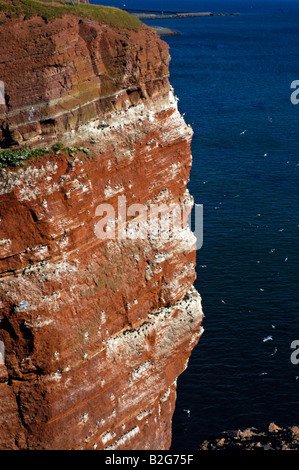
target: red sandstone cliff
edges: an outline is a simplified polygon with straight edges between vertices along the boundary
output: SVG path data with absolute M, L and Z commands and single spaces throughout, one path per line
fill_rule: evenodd
M 94 232 L 98 219 L 96 209 L 99 204 L 110 203 L 117 209 L 118 196 L 125 195 L 128 204 L 140 203 L 147 207 L 153 202 L 175 203 L 192 200 L 186 188 L 191 164 L 190 144 L 192 132 L 180 115 L 168 79 L 169 54 L 167 45 L 148 27 L 142 26 L 139 30 L 115 29 L 106 24 L 65 15 L 50 22 L 36 16 L 28 19 L 8 20 L 0 31 L 0 78 L 5 84 L 6 104 L 1 107 L 1 146 L 49 147 L 58 140 L 66 146 L 89 147 L 89 154 L 75 150 L 71 157 L 64 151 L 53 152 L 37 159 L 31 159 L 21 168 L 1 168 L 0 184 L 0 339 L 5 348 L 5 365 L 0 365 L 0 449 L 166 449 L 171 443 L 171 420 L 175 404 L 177 376 L 186 368 L 189 356 L 201 333 L 202 315 L 200 297 L 192 286 L 195 276 L 194 236 L 186 226 L 183 240 L 100 240 Z

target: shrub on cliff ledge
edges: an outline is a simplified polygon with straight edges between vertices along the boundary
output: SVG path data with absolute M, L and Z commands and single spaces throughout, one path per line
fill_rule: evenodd
M 46 155 L 49 151 L 45 149 L 34 149 L 34 150 L 23 148 L 25 149 L 13 149 L 0 151 L 0 168 L 13 167 L 23 166 L 26 161 L 34 157 L 38 157 Z
M 82 18 L 91 19 L 118 28 L 124 28 L 132 30 L 138 30 L 142 24 L 138 18 L 124 11 L 117 8 L 105 6 L 85 4 L 68 4 L 63 1 L 57 2 L 54 4 L 36 0 L 5 0 L 0 2 L 0 6 L 1 22 L 3 23 L 6 18 L 18 18 L 22 16 L 28 19 L 34 16 L 39 16 L 47 20 L 52 20 L 56 18 L 61 17 L 65 14 L 70 14 Z
M 36 158 L 41 157 L 46 155 L 53 156 L 53 153 L 63 152 L 69 157 L 73 157 L 81 152 L 85 158 L 89 158 L 89 149 L 82 147 L 65 147 L 62 143 L 58 143 L 54 144 L 51 149 L 40 148 L 38 149 L 30 149 L 26 148 L 18 149 L 12 149 L 0 150 L 0 169 L 2 168 L 17 167 L 24 166 L 25 162 L 35 157 Z

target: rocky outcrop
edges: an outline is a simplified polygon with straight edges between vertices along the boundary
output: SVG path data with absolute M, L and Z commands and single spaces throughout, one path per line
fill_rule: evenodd
M 98 238 L 99 206 L 104 203 L 115 209 L 115 225 L 120 224 L 119 197 L 123 196 L 128 207 L 138 203 L 147 210 L 151 204 L 183 204 L 191 210 L 193 202 L 187 188 L 191 162 L 190 144 L 192 132 L 178 112 L 176 99 L 168 81 L 169 49 L 150 28 L 143 26 L 138 31 L 112 28 L 108 25 L 67 15 L 48 22 L 37 16 L 21 21 L 9 20 L 1 30 L 1 41 L 6 40 L 6 48 L 1 50 L 0 75 L 6 86 L 6 103 L 2 108 L 2 148 L 20 146 L 50 148 L 53 143 L 62 142 L 46 155 L 26 161 L 23 167 L 2 167 L 0 183 L 0 340 L 4 359 L 0 365 L 0 449 L 167 449 L 171 442 L 171 420 L 175 405 L 177 377 L 187 366 L 189 356 L 202 332 L 201 298 L 192 285 L 195 278 L 195 238 L 185 223 L 181 229 L 182 237 L 109 238 Z
M 273 423 L 271 423 L 264 431 L 253 428 L 248 428 L 244 430 L 228 431 L 222 433 L 208 440 L 204 441 L 200 447 L 200 450 L 272 450 L 299 450 L 299 426 L 294 426 L 287 428 L 282 428 Z
M 5 86 L 6 103 L 0 107 L 1 132 L 0 143 L 4 148 L 15 143 L 28 145 L 32 143 L 43 146 L 47 143 L 55 142 L 66 132 L 71 133 L 70 142 L 77 140 L 73 134 L 80 124 L 84 124 L 92 120 L 100 119 L 99 125 L 105 125 L 105 117 L 110 113 L 128 109 L 132 105 L 160 96 L 165 95 L 169 92 L 168 75 L 169 54 L 166 45 L 158 41 L 150 28 L 144 27 L 138 31 L 117 30 L 88 19 L 79 19 L 70 15 L 47 22 L 36 16 L 26 21 L 6 21 L 0 31 L 0 41 L 7 46 L 0 51 L 0 74 Z

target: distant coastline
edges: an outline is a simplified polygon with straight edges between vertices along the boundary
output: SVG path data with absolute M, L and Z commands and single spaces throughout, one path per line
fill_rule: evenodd
M 223 16 L 237 16 L 241 13 L 223 13 L 201 12 L 176 12 L 166 11 L 144 10 L 140 10 L 126 9 L 126 11 L 132 14 L 142 20 L 147 20 L 154 19 L 152 20 L 161 19 L 176 19 L 181 18 L 200 17 Z
M 237 16 L 241 13 L 223 13 L 201 12 L 180 12 L 166 11 L 150 10 L 146 10 L 124 9 L 129 13 L 137 17 L 141 20 L 180 19 L 179 18 L 203 17 L 220 16 Z M 159 36 L 179 36 L 181 33 L 168 27 L 154 26 L 154 28 Z

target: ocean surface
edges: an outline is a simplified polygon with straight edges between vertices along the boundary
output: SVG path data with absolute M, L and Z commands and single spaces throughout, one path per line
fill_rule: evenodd
M 197 254 L 197 280 L 195 284 L 202 297 L 205 316 L 203 324 L 205 331 L 191 357 L 188 369 L 179 377 L 177 405 L 173 420 L 173 450 L 196 449 L 202 440 L 221 431 L 251 426 L 263 427 L 272 421 L 279 425 L 299 425 L 299 366 L 291 363 L 291 343 L 299 338 L 298 301 L 299 290 L 298 275 L 299 229 L 298 211 L 299 195 L 298 181 L 299 167 L 299 107 L 291 103 L 291 82 L 299 79 L 299 1 L 191 1 L 127 0 L 98 3 L 130 8 L 140 8 L 187 11 L 240 12 L 241 16 L 233 16 L 150 21 L 146 24 L 166 26 L 180 31 L 181 36 L 167 37 L 171 55 L 170 80 L 179 99 L 179 108 L 194 131 L 192 147 L 193 159 L 189 188 L 197 204 L 204 204 L 204 244 Z

